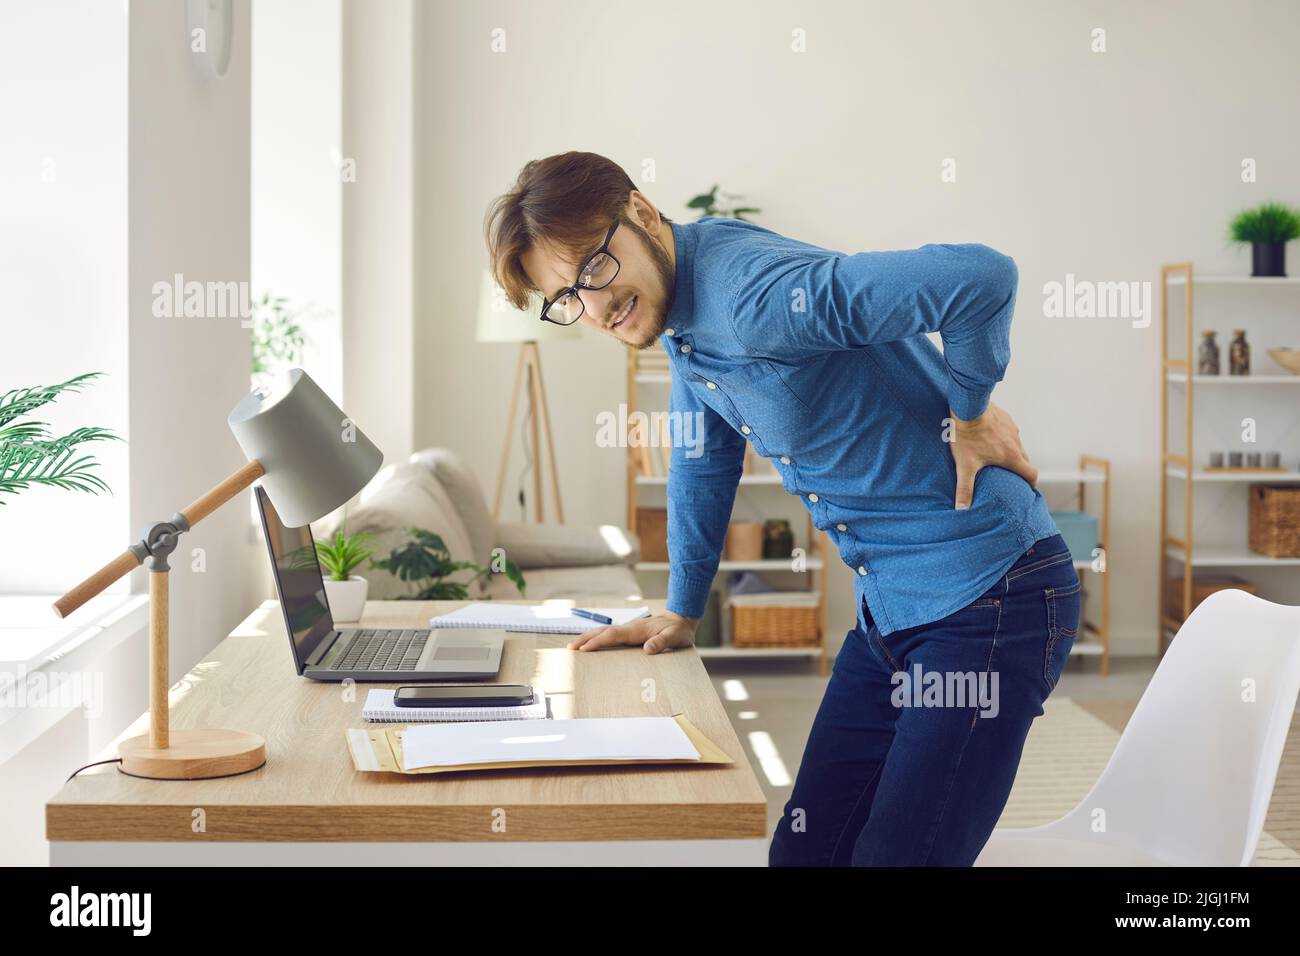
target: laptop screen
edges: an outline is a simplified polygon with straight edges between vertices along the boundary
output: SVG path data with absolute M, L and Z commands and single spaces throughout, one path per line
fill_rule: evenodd
M 300 673 L 313 652 L 334 628 L 310 527 L 288 527 L 282 522 L 269 497 L 261 486 L 255 486 L 254 491 L 272 564 L 277 589 Z

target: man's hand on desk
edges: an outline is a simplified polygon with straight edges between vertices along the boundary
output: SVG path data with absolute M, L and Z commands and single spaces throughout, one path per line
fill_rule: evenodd
M 692 646 L 698 619 L 683 617 L 667 610 L 658 614 L 622 625 L 607 625 L 586 632 L 573 639 L 566 647 L 570 649 L 586 651 L 619 646 L 642 646 L 646 654 L 659 653 L 672 648 Z
M 1018 474 L 1032 485 L 1037 481 L 1038 471 L 1030 462 L 1020 440 L 1018 427 L 1006 412 L 990 402 L 980 418 L 964 421 L 952 416 L 954 433 L 950 448 L 956 467 L 956 489 L 955 508 L 965 509 L 971 505 L 976 474 L 986 465 L 996 465 Z

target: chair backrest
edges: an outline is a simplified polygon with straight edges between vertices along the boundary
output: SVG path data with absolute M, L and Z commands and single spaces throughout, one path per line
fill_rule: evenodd
M 1255 854 L 1300 688 L 1300 607 L 1275 604 L 1237 589 L 1212 593 L 1183 623 L 1146 689 L 1107 766 L 1088 796 L 1059 823 L 1077 838 L 1139 847 L 1173 864 L 1247 866 Z

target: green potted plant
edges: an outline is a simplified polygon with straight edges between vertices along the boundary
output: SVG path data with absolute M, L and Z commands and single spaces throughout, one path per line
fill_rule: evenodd
M 421 600 L 467 600 L 470 596 L 470 586 L 493 571 L 475 563 L 452 560 L 444 541 L 438 534 L 423 529 L 409 528 L 404 531 L 413 539 L 394 548 L 387 559 L 372 561 L 372 567 L 387 571 L 412 586 L 413 593 L 403 595 L 400 599 Z M 516 586 L 522 596 L 525 590 L 524 578 L 518 566 L 506 558 L 501 569 Z M 461 582 L 443 580 L 449 575 L 466 570 L 475 572 L 468 580 Z
M 77 428 L 62 436 L 52 435 L 46 422 L 26 418 L 34 411 L 54 401 L 65 392 L 75 392 L 102 373 L 87 373 L 58 384 L 14 389 L 0 395 L 0 506 L 5 504 L 4 496 L 16 494 L 35 485 L 96 494 L 110 491 L 108 485 L 93 471 L 99 465 L 92 455 L 81 453 L 81 446 L 91 442 L 121 439 L 109 430 L 94 426 Z
M 331 539 L 317 539 L 316 546 L 320 563 L 327 572 L 324 583 L 331 614 L 336 620 L 350 622 L 360 620 L 368 594 L 368 581 L 352 572 L 371 558 L 373 553 L 369 546 L 372 534 L 361 532 L 350 535 L 340 528 Z
M 716 184 L 709 191 L 696 196 L 688 201 L 687 208 L 700 210 L 697 219 L 709 216 L 735 219 L 748 222 L 747 215 L 762 212 L 759 208 L 740 205 L 743 196 L 722 192 Z
M 1287 242 L 1300 237 L 1300 212 L 1279 202 L 1269 202 L 1237 214 L 1230 224 L 1230 235 L 1233 242 L 1252 244 L 1252 277 L 1286 277 L 1285 248 Z

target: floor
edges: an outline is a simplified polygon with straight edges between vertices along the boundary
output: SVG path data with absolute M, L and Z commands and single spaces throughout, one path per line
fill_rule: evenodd
M 713 661 L 709 668 L 716 688 L 749 755 L 768 800 L 768 829 L 770 835 L 779 819 L 799 765 L 805 740 L 827 680 L 800 665 L 759 662 Z M 1111 658 L 1111 674 L 1101 677 L 1096 660 L 1073 658 L 1051 698 L 1065 697 L 1121 734 L 1155 668 L 1155 658 Z M 1292 865 L 1300 862 L 1300 750 L 1300 716 L 1292 724 L 1264 828 L 1281 846 L 1280 853 Z

